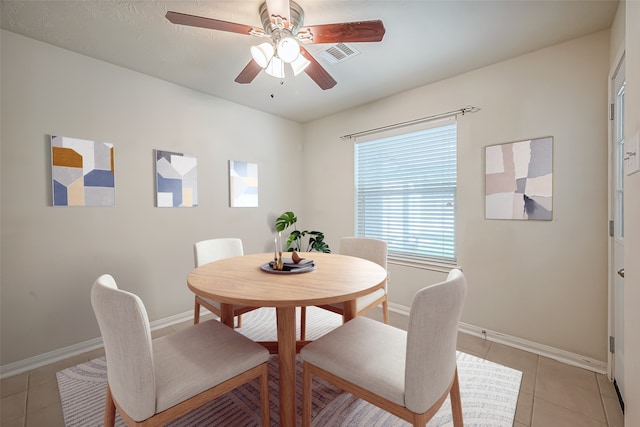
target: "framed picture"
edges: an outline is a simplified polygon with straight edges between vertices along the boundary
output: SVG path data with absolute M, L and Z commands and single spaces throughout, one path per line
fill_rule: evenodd
M 82 139 L 60 136 L 51 136 L 51 163 L 53 206 L 99 206 L 106 207 L 115 205 L 115 190 L 114 149 L 113 144 Z
M 485 219 L 538 220 L 552 220 L 553 208 L 553 136 L 489 146 L 485 147 Z
M 230 207 L 258 207 L 258 164 L 229 160 L 229 189 Z
M 154 150 L 156 171 L 156 207 L 198 207 L 197 177 L 197 159 L 194 155 L 160 150 Z

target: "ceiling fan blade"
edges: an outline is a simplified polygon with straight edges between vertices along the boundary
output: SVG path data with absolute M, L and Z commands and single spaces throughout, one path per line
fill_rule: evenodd
M 252 82 L 255 78 L 262 70 L 262 69 L 255 60 L 252 59 L 245 67 L 236 78 L 235 82 L 242 84 L 247 84 Z
M 337 83 L 333 78 L 322 66 L 304 47 L 300 46 L 301 53 L 310 63 L 305 70 L 306 73 L 321 89 L 326 90 L 334 87 Z
M 204 17 L 169 11 L 166 14 L 166 18 L 171 22 L 175 24 L 191 26 L 196 27 L 223 31 L 249 35 L 256 35 L 265 33 L 263 29 L 241 24 Z
M 374 20 L 370 21 L 353 22 L 307 26 L 300 29 L 297 34 L 301 42 L 306 43 L 329 43 L 362 42 L 377 42 L 381 41 L 385 33 L 385 29 L 381 20 Z
M 281 18 L 287 22 L 286 27 L 289 27 L 290 23 L 290 7 L 289 0 L 266 0 L 267 9 L 270 17 L 275 16 Z

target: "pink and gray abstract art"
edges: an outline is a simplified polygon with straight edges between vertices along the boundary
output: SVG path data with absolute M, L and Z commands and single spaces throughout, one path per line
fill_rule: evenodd
M 486 193 L 486 219 L 548 220 L 552 220 L 552 195 L 553 137 L 544 137 L 536 139 L 490 146 L 486 147 L 485 151 L 486 179 L 485 183 Z

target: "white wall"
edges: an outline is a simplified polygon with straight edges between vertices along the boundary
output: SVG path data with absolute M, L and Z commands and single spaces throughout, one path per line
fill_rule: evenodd
M 607 357 L 607 83 L 609 52 L 609 31 L 604 31 L 513 59 L 306 124 L 304 129 L 306 186 L 315 189 L 313 197 L 306 200 L 304 216 L 327 235 L 331 245 L 336 247 L 340 237 L 353 234 L 353 143 L 338 139 L 342 135 L 457 109 L 471 104 L 483 110 L 459 118 L 457 237 L 458 259 L 468 278 L 469 292 L 462 320 L 467 323 L 605 362 Z M 484 146 L 550 135 L 554 137 L 554 203 L 553 222 L 484 220 Z M 409 307 L 416 290 L 445 277 L 443 273 L 391 265 L 390 301 Z
M 625 317 L 625 403 L 625 426 L 640 426 L 640 334 L 637 329 L 640 324 L 640 269 L 640 202 L 640 173 L 625 178 L 625 305 L 624 309 Z M 627 81 L 625 95 L 625 136 L 629 137 L 640 132 L 640 25 L 640 0 L 628 0 L 621 4 L 626 5 L 626 43 L 625 47 L 626 77 Z
M 287 178 L 300 172 L 301 125 L 23 37 L 2 30 L 2 111 L 1 328 L 1 361 L 4 365 L 99 337 L 99 331 L 88 298 L 92 283 L 100 273 L 112 273 L 121 287 L 141 295 L 152 321 L 192 310 L 193 296 L 186 286 L 186 276 L 193 264 L 192 244 L 202 238 L 237 236 L 243 239 L 247 254 L 272 250 L 271 226 L 275 217 L 286 210 L 297 210 L 301 204 L 289 195 L 300 193 L 300 184 Z M 67 208 L 51 206 L 49 136 L 53 134 L 109 142 L 115 145 L 116 208 Z M 199 208 L 154 208 L 154 148 L 196 154 L 198 161 Z M 228 208 L 228 160 L 256 162 L 259 169 L 259 208 Z M 288 192 L 278 191 L 286 185 Z

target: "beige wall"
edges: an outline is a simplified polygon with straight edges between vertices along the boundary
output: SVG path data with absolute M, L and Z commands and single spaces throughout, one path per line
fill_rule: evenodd
M 301 193 L 298 183 L 287 178 L 299 172 L 301 125 L 139 74 L 4 31 L 2 35 L 2 170 L 1 365 L 5 365 L 99 337 L 99 330 L 89 303 L 90 286 L 100 273 L 112 273 L 121 287 L 141 295 L 152 321 L 192 310 L 193 300 L 184 280 L 193 263 L 192 244 L 202 238 L 240 236 L 248 253 L 272 250 L 271 223 L 282 211 L 299 208 L 297 200 L 288 195 Z M 48 136 L 52 134 L 110 142 L 115 145 L 116 208 L 52 208 Z M 154 173 L 153 152 L 154 148 L 197 155 L 200 208 L 154 208 Z M 228 208 L 228 160 L 255 162 L 259 168 L 259 208 Z M 289 192 L 278 191 L 286 182 Z
M 640 340 L 640 334 L 638 330 L 640 323 L 640 271 L 640 204 L 640 173 L 626 177 L 624 184 L 625 188 L 625 329 L 625 425 L 630 427 L 640 425 Z M 629 137 L 640 132 L 640 25 L 640 0 L 628 0 L 622 4 L 626 6 L 626 55 L 625 60 L 626 64 L 625 121 L 625 136 Z
M 123 287 L 141 295 L 153 321 L 192 309 L 191 297 L 183 281 L 192 264 L 191 244 L 200 238 L 234 234 L 244 239 L 246 252 L 269 250 L 271 218 L 289 208 L 300 214 L 302 226 L 323 230 L 335 251 L 340 237 L 353 234 L 353 151 L 351 143 L 338 140 L 340 135 L 474 104 L 483 110 L 459 120 L 459 260 L 469 278 L 470 296 L 463 318 L 465 322 L 600 360 L 606 361 L 607 290 L 606 205 L 606 120 L 609 32 L 598 33 L 398 95 L 303 126 L 2 31 L 2 228 L 1 365 L 98 338 L 98 330 L 87 300 L 91 283 L 102 272 L 112 272 Z M 547 135 L 554 135 L 554 221 L 548 222 L 484 221 L 483 149 L 487 145 Z M 116 144 L 116 208 L 51 208 L 47 136 L 52 133 L 107 141 Z M 156 148 L 195 153 L 199 162 L 199 209 L 154 209 L 152 149 Z M 260 209 L 228 209 L 226 161 L 230 159 L 258 162 L 260 175 Z M 443 273 L 391 265 L 391 302 L 408 307 L 417 288 L 441 279 Z M 307 200 L 288 197 L 277 189 L 292 173 L 304 176 L 303 186 L 316 189 Z
M 609 31 L 604 31 L 484 68 L 304 125 L 306 185 L 316 190 L 305 206 L 305 216 L 324 232 L 333 246 L 341 236 L 353 235 L 353 148 L 351 142 L 339 140 L 340 135 L 457 109 L 470 104 L 483 110 L 459 118 L 458 138 L 459 150 L 457 245 L 459 262 L 468 277 L 469 293 L 462 320 L 467 323 L 605 362 L 607 358 L 607 83 L 609 52 Z M 484 220 L 484 146 L 539 137 L 554 136 L 554 216 L 552 222 Z M 444 274 L 391 264 L 390 300 L 408 307 L 417 289 L 443 278 Z

